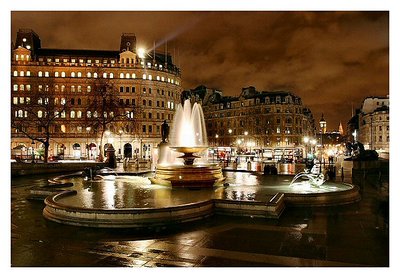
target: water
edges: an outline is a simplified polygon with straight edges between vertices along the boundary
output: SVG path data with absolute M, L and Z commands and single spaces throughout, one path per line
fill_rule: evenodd
M 88 208 L 116 209 L 129 208 L 159 208 L 172 207 L 191 203 L 195 203 L 213 199 L 239 200 L 246 201 L 259 201 L 266 202 L 274 195 L 279 192 L 298 193 L 306 194 L 311 193 L 322 193 L 347 190 L 352 186 L 339 183 L 327 182 L 322 186 L 318 188 L 295 186 L 289 186 L 293 176 L 267 176 L 250 173 L 234 172 L 225 172 L 226 182 L 230 185 L 211 188 L 193 189 L 167 187 L 159 185 L 151 184 L 147 177 L 127 176 L 104 176 L 103 179 L 94 181 L 85 181 L 80 177 L 68 178 L 63 181 L 68 182 L 72 182 L 74 186 L 67 189 L 76 190 L 78 194 L 59 199 L 59 203 L 70 206 Z

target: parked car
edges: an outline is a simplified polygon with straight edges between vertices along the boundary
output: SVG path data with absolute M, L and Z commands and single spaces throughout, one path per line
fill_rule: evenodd
M 58 160 L 62 160 L 62 157 L 60 156 L 49 156 L 48 159 L 49 162 L 57 162 Z

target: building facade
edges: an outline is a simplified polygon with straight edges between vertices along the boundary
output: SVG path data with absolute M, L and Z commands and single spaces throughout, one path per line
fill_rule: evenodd
M 43 129 L 32 120 L 31 126 L 25 127 L 23 131 L 13 125 L 30 120 L 31 116 L 27 108 L 39 103 L 58 108 L 63 106 L 49 128 L 51 134 L 49 154 L 77 159 L 82 158 L 96 159 L 106 143 L 112 143 L 119 155 L 149 159 L 153 150 L 161 140 L 161 125 L 164 120 L 171 124 L 176 105 L 181 101 L 181 71 L 173 64 L 171 55 L 165 52 L 147 51 L 137 47 L 136 36 L 130 33 L 122 33 L 119 50 L 87 50 L 42 48 L 40 37 L 31 29 L 19 29 L 12 51 L 11 66 L 11 112 L 12 128 L 11 141 L 12 155 L 17 156 L 31 155 L 32 151 L 37 151 L 43 147 L 39 141 L 28 138 L 26 134 L 39 139 L 43 134 Z M 88 120 L 98 116 L 100 112 L 92 109 L 96 87 L 100 84 L 111 89 L 111 98 L 115 99 L 126 112 L 126 117 L 106 124 L 103 131 L 103 138 L 88 124 Z M 35 116 L 40 120 L 49 116 L 49 111 L 43 111 L 38 108 Z M 110 118 L 116 111 L 101 116 Z M 34 97 L 41 93 L 44 97 Z
M 378 152 L 380 156 L 384 157 L 388 156 L 389 152 L 389 145 L 390 141 L 389 130 L 389 97 L 367 97 L 363 102 L 362 108 L 360 110 L 357 137 L 357 141 L 361 142 L 364 145 L 365 149 L 374 150 Z
M 183 92 L 183 97 L 190 98 L 197 101 L 202 100 L 209 145 L 221 148 L 228 148 L 233 152 L 258 156 L 267 159 L 276 160 L 284 158 L 294 159 L 303 157 L 304 147 L 303 140 L 304 136 L 315 136 L 315 124 L 311 111 L 303 105 L 301 98 L 290 92 L 280 91 L 265 91 L 259 92 L 253 87 L 243 88 L 241 94 L 237 97 L 223 96 L 221 91 L 209 89 L 204 86 L 200 86 L 193 90 Z

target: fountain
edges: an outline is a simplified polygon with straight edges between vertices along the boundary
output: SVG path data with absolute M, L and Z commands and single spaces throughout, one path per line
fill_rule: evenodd
M 183 106 L 179 104 L 176 110 L 171 135 L 168 141 L 169 129 L 165 121 L 162 127 L 162 141 L 159 145 L 159 156 L 154 177 L 150 178 L 153 184 L 169 185 L 175 187 L 204 188 L 222 184 L 225 179 L 222 174 L 222 169 L 218 164 L 195 162 L 195 160 L 200 158 L 199 154 L 207 150 L 207 136 L 203 112 L 200 104 L 196 103 L 192 107 L 190 100 L 186 100 Z M 176 153 L 182 153 L 183 155 L 177 157 Z

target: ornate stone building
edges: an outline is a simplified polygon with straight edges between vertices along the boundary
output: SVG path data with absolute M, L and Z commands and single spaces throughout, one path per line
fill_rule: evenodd
M 357 140 L 363 144 L 364 144 L 365 149 L 370 149 L 375 150 L 383 157 L 387 157 L 389 152 L 389 144 L 390 140 L 389 131 L 389 97 L 366 97 L 363 102 L 362 107 L 360 110 L 358 127 L 360 128 L 357 132 Z
M 11 122 L 21 122 L 30 118 L 27 107 L 31 107 L 33 103 L 51 104 L 57 107 L 64 105 L 65 109 L 60 111 L 50 128 L 51 135 L 49 155 L 59 155 L 65 158 L 96 158 L 99 154 L 99 144 L 113 143 L 118 155 L 133 156 L 149 159 L 153 149 L 161 140 L 160 126 L 164 120 L 171 124 L 175 106 L 181 101 L 181 72 L 173 63 L 171 55 L 165 52 L 157 52 L 153 49 L 147 52 L 137 47 L 135 34 L 122 34 L 119 50 L 86 50 L 42 48 L 40 37 L 31 29 L 19 29 L 12 51 L 11 68 Z M 104 141 L 88 124 L 88 118 L 99 117 L 98 112 L 90 109 L 93 102 L 95 87 L 100 83 L 111 88 L 112 96 L 127 112 L 126 119 L 108 123 L 105 132 Z M 13 155 L 30 155 L 31 151 L 41 149 L 41 143 L 30 139 L 17 128 L 12 128 L 11 145 Z M 32 123 L 31 127 L 24 127 L 24 131 L 39 139 L 44 130 Z M 39 110 L 35 112 L 40 119 L 48 116 L 47 112 Z M 32 97 L 38 92 L 48 95 L 40 99 Z M 111 117 L 113 112 L 103 117 Z
M 228 147 L 239 153 L 252 154 L 265 158 L 274 159 L 303 157 L 304 146 L 303 141 L 304 136 L 315 136 L 315 123 L 311 111 L 303 105 L 301 98 L 290 92 L 280 91 L 258 91 L 253 87 L 243 88 L 241 94 L 237 97 L 222 96 L 222 92 L 206 88 L 205 86 L 200 86 L 193 90 L 183 92 L 182 97 L 191 98 L 197 101 L 202 100 L 208 136 L 209 146 Z

